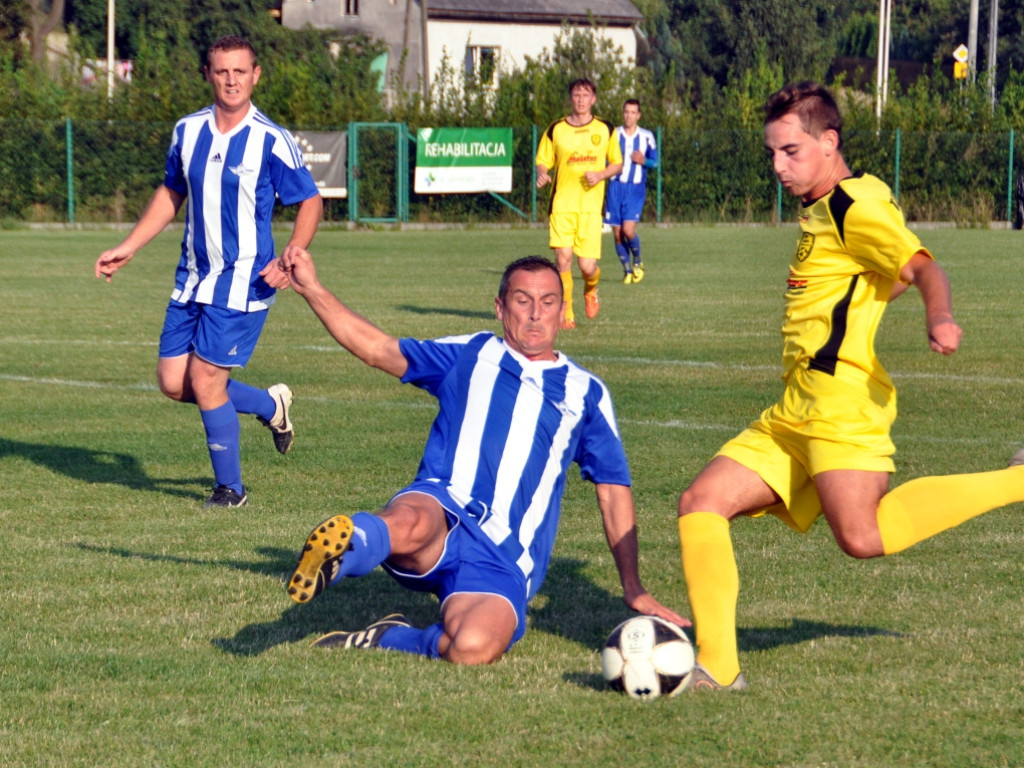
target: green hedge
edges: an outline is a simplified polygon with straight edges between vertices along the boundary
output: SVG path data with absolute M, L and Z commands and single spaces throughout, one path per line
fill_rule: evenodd
M 93 120 L 61 121 L 0 119 L 0 219 L 11 221 L 130 222 L 136 220 L 163 175 L 164 159 L 173 124 Z M 1012 171 L 1010 164 L 1015 133 L 922 132 L 850 130 L 844 138 L 844 153 L 851 167 L 878 175 L 895 189 L 910 220 L 945 221 L 974 225 L 1010 218 L 1012 180 L 1024 170 L 1020 151 L 1014 149 Z M 777 219 L 781 201 L 784 220 L 789 218 L 795 202 L 782 199 L 765 155 L 760 130 L 662 131 L 660 212 L 663 222 L 767 222 Z M 513 207 L 530 218 L 544 219 L 549 191 L 533 192 L 533 145 L 543 128 L 514 128 L 513 192 L 498 199 L 489 195 L 409 195 L 409 219 L 426 222 L 485 222 L 522 220 Z M 394 131 L 369 132 L 360 135 L 359 182 L 360 217 L 377 219 L 397 216 Z M 645 219 L 652 222 L 657 216 L 656 176 L 651 177 Z M 348 204 L 342 200 L 328 202 L 328 219 L 349 219 Z M 67 135 L 71 137 L 74 206 L 69 206 Z M 416 152 L 410 145 L 408 173 L 411 181 Z

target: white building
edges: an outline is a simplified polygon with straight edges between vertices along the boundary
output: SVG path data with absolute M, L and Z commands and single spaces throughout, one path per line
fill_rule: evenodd
M 384 41 L 389 47 L 386 62 L 381 62 L 380 70 L 386 72 L 387 82 L 397 77 L 408 89 L 429 88 L 446 55 L 451 65 L 496 83 L 501 72 L 523 67 L 526 57 L 536 57 L 545 49 L 551 50 L 564 23 L 589 27 L 593 21 L 629 61 L 636 58 L 636 27 L 644 18 L 629 0 L 281 0 L 281 24 L 298 30 L 308 24 L 319 29 L 336 29 L 345 34 L 361 34 Z

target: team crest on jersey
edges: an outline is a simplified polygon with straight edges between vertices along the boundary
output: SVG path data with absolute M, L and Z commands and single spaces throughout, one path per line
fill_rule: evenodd
M 804 232 L 799 241 L 796 255 L 799 262 L 805 261 L 810 255 L 813 248 L 815 239 L 812 233 Z
M 249 174 L 253 172 L 253 170 L 245 167 L 245 166 L 240 164 L 229 168 L 232 172 L 241 177 Z
M 599 146 L 601 142 L 601 138 L 599 135 L 593 134 L 595 135 L 591 135 L 591 141 L 593 145 L 598 146 Z

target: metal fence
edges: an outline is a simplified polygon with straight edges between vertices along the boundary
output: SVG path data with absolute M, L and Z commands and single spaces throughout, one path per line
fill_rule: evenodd
M 165 155 L 173 124 L 78 120 L 6 120 L 0 121 L 0 221 L 129 222 L 137 219 L 155 187 L 162 181 Z M 1015 155 L 1015 133 L 913 132 L 895 130 L 890 132 L 849 132 L 844 137 L 844 155 L 852 168 L 872 173 L 889 183 L 910 220 L 985 224 L 992 221 L 1019 221 L 1016 179 L 1024 177 L 1021 158 Z M 761 131 L 670 131 L 658 129 L 661 163 L 651 178 L 645 219 L 676 222 L 773 222 L 791 220 L 795 203 L 784 196 L 766 159 Z M 501 222 L 543 219 L 546 215 L 548 190 L 535 190 L 533 161 L 540 129 L 532 125 L 513 129 L 513 192 L 507 195 L 418 195 L 410 190 L 416 152 L 398 146 L 415 134 L 403 124 L 372 126 L 360 133 L 357 153 L 349 157 L 349 190 L 358 190 L 357 206 L 349 199 L 327 200 L 326 218 L 344 221 Z

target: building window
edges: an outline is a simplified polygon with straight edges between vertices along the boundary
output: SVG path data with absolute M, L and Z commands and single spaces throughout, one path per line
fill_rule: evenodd
M 495 87 L 497 83 L 500 55 L 500 48 L 492 46 L 467 46 L 465 60 L 465 70 L 468 77 L 476 79 L 481 85 Z
M 359 4 L 358 0 L 343 0 L 344 14 L 346 16 L 359 16 Z

